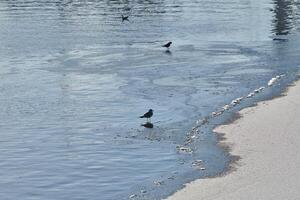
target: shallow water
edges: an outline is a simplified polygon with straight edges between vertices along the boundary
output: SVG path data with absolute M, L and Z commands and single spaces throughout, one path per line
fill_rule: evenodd
M 127 199 L 132 193 L 141 199 L 159 199 L 173 192 L 184 183 L 200 177 L 218 174 L 225 169 L 229 161 L 228 155 L 216 145 L 216 137 L 210 132 L 214 126 L 232 117 L 232 113 L 242 107 L 251 105 L 257 101 L 278 95 L 286 85 L 296 78 L 300 63 L 299 20 L 299 4 L 288 0 L 256 0 L 206 1 L 202 0 L 114 1 L 71 0 L 67 1 L 19 0 L 2 0 L 0 4 L 0 118 L 0 161 L 0 199 L 7 199 Z M 191 143 L 187 145 L 194 153 L 181 153 L 176 150 L 176 145 L 184 145 L 197 120 L 205 118 L 235 98 L 246 95 L 255 89 L 266 85 L 271 78 L 282 73 L 286 75 L 272 87 L 267 89 L 214 119 L 210 117 L 208 125 L 199 128 L 199 132 Z M 154 129 L 146 129 L 140 126 L 145 120 L 137 118 L 150 108 L 154 109 Z M 192 162 L 202 158 L 206 170 L 200 170 L 192 166 Z M 160 46 L 168 41 L 174 41 L 168 53 Z M 130 15 L 129 21 L 122 21 L 121 14 Z M 273 37 L 289 39 L 272 41 Z

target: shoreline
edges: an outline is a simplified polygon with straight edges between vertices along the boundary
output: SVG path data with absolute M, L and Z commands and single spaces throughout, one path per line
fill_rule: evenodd
M 219 126 L 214 129 L 214 133 L 219 137 L 218 143 L 224 150 L 228 152 L 233 159 L 230 164 L 228 170 L 219 176 L 198 179 L 185 185 L 185 187 L 167 198 L 167 200 L 197 200 L 201 199 L 206 200 L 223 199 L 233 200 L 250 199 L 296 199 L 300 194 L 300 173 L 297 166 L 300 166 L 300 156 L 297 156 L 297 151 L 300 144 L 300 135 L 296 133 L 300 128 L 300 87 L 300 82 L 299 80 L 290 86 L 279 96 L 270 100 L 259 102 L 254 106 L 245 108 L 238 112 L 236 117 L 228 123 Z

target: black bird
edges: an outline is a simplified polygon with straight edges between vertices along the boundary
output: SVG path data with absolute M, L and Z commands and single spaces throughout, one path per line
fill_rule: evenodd
M 149 111 L 143 115 L 139 117 L 142 118 L 147 118 L 147 122 L 148 120 L 149 118 L 151 122 L 151 119 L 150 119 L 153 115 L 153 110 L 151 109 L 149 109 Z
M 161 47 L 164 47 L 169 48 L 171 46 L 172 42 L 170 42 L 166 43 L 166 44 Z
M 144 126 L 146 128 L 153 128 L 153 124 L 150 122 L 148 122 L 144 124 L 141 124 L 141 126 Z
M 127 16 L 122 15 L 121 18 L 122 16 L 122 22 L 126 20 L 127 21 L 129 21 L 129 15 Z

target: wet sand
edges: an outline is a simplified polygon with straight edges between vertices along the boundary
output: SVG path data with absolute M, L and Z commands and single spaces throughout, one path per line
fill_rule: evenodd
M 215 133 L 224 134 L 226 139 L 220 142 L 221 145 L 229 146 L 231 150 L 231 155 L 241 156 L 237 162 L 232 164 L 234 169 L 229 173 L 220 177 L 204 179 L 200 179 L 186 185 L 187 186 L 167 199 L 170 200 L 220 200 L 235 200 L 270 199 L 274 200 L 291 199 L 298 199 L 300 195 L 300 170 L 299 172 L 300 160 L 299 150 L 300 142 L 300 82 L 298 81 L 295 85 L 289 88 L 284 96 L 272 100 L 259 103 L 257 106 L 244 109 L 239 113 L 242 117 L 227 125 L 223 125 L 215 129 Z

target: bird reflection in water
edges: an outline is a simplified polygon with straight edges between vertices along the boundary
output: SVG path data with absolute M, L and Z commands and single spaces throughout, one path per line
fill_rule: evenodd
M 168 55 L 172 55 L 172 52 L 168 49 L 164 52 Z
M 155 126 L 150 122 L 148 122 L 146 123 L 140 125 L 143 126 L 146 128 L 153 128 Z

